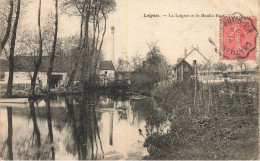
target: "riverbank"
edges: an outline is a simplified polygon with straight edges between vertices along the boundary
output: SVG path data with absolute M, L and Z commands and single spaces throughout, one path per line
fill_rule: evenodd
M 257 159 L 259 151 L 258 116 L 259 110 L 259 100 L 258 83 L 223 83 L 207 85 L 197 83 L 196 98 L 194 84 L 184 84 L 178 83 L 155 89 L 153 95 L 158 105 L 163 111 L 167 113 L 167 119 L 170 123 L 170 129 L 166 132 L 154 132 L 147 136 L 144 145 L 150 154 L 143 159 L 155 160 L 159 159 L 172 160 L 209 159 L 219 160 L 228 159 L 232 160 L 241 159 Z
M 128 94 L 142 94 L 147 96 L 151 96 L 151 93 L 149 92 L 141 92 L 143 91 L 138 92 L 137 90 L 133 90 L 131 89 L 125 88 L 107 87 L 99 87 L 97 88 L 90 88 L 84 92 L 78 91 L 77 90 L 70 92 L 65 92 L 64 90 L 54 89 L 51 90 L 50 93 L 51 96 L 56 96 L 54 95 L 60 96 L 75 95 L 79 95 L 83 94 L 88 93 L 98 92 L 106 94 Z M 24 91 L 13 91 L 13 92 L 12 96 L 7 96 L 6 97 L 5 92 L 1 93 L 0 98 L 30 98 L 37 99 L 47 97 L 48 95 L 47 91 L 42 91 L 37 90 L 35 91 L 35 95 L 32 96 L 29 91 L 30 90 L 26 90 Z

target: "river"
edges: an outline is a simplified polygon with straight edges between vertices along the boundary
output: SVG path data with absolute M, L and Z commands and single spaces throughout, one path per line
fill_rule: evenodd
M 122 94 L 114 95 L 95 93 L 72 96 L 54 96 L 50 98 L 31 100 L 23 104 L 14 103 L 16 104 L 5 105 L 0 107 L 0 146 L 0 151 L 3 159 L 28 160 L 48 159 L 65 160 L 105 159 L 110 160 L 116 160 L 120 159 L 127 160 L 137 160 L 141 159 L 148 154 L 147 150 L 144 146 L 145 138 L 154 131 L 162 131 L 166 125 L 166 120 L 162 119 L 164 115 L 154 116 L 154 114 L 158 114 L 156 104 L 152 98 L 138 95 L 132 95 Z

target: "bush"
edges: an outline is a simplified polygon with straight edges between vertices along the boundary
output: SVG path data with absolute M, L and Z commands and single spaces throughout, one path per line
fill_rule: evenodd
M 258 149 L 259 138 L 258 135 L 258 102 L 258 83 L 221 83 L 206 85 L 198 84 L 196 103 L 196 107 L 194 104 L 195 89 L 191 81 L 186 83 L 174 83 L 168 86 L 156 88 L 153 94 L 158 105 L 158 107 L 164 109 L 169 114 L 168 119 L 171 125 L 170 131 L 166 133 L 160 133 L 156 132 L 149 135 L 145 141 L 144 146 L 148 148 L 149 155 L 144 158 L 145 159 L 195 159 L 257 159 L 259 150 Z

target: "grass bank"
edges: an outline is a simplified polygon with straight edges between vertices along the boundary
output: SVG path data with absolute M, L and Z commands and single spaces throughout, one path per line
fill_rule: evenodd
M 162 159 L 177 159 L 181 160 L 188 159 L 216 159 L 220 160 L 227 159 L 233 160 L 240 159 L 257 159 L 259 151 L 258 116 L 259 98 L 258 83 L 222 83 L 205 85 L 197 82 L 196 91 L 193 83 L 176 83 L 155 89 L 153 95 L 159 107 L 168 113 L 167 119 L 170 123 L 170 129 L 166 132 L 155 132 L 148 135 L 145 141 L 144 146 L 148 148 L 149 155 L 144 158 L 153 160 Z

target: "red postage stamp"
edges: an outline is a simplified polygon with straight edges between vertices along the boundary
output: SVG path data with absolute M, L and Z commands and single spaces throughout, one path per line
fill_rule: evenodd
M 256 59 L 256 45 L 257 31 L 256 24 L 257 22 L 256 17 L 222 17 L 220 20 L 221 25 L 220 26 L 221 52 L 222 52 L 221 57 L 222 60 L 246 59 Z

